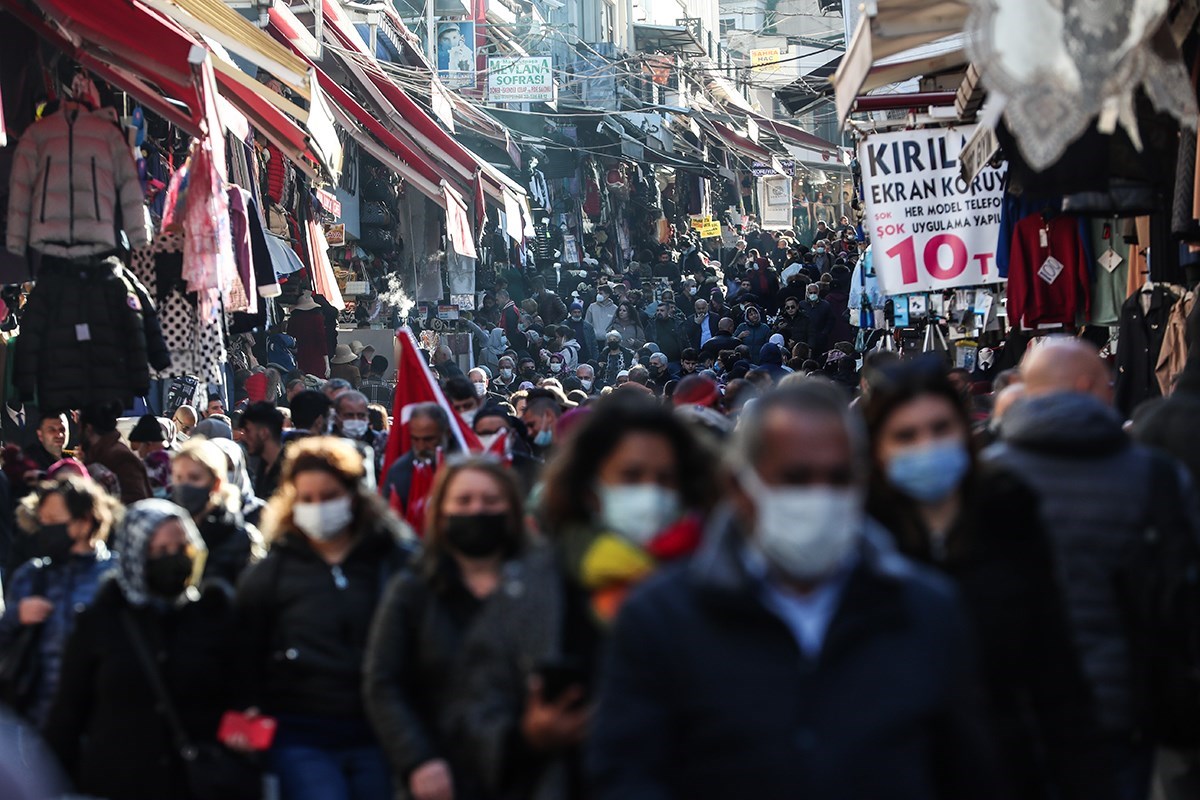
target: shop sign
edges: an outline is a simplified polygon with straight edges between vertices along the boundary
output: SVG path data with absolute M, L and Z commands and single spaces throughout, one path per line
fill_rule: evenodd
M 692 219 L 692 224 L 693 229 L 697 230 L 702 238 L 713 238 L 721 236 L 721 224 L 719 220 L 713 220 L 711 217 L 699 219 Z
M 328 246 L 341 246 L 346 243 L 345 224 L 339 223 L 337 224 L 329 224 L 325 226 L 325 235 Z
M 341 203 L 333 193 L 317 187 L 314 191 L 316 198 L 322 209 L 335 218 L 340 219 L 342 215 L 342 207 Z
M 370 294 L 370 283 L 367 281 L 347 281 L 345 289 L 345 294 L 355 296 L 366 295 Z
M 876 275 L 882 291 L 891 295 L 1000 282 L 994 258 L 999 234 L 1004 178 L 1003 168 L 983 167 L 969 183 L 961 174 L 960 163 L 966 144 L 974 132 L 974 125 L 951 128 L 892 132 L 870 136 L 860 144 L 858 156 L 862 166 L 866 213 L 863 223 L 871 238 Z
M 779 71 L 779 62 L 781 58 L 781 49 L 777 47 L 773 48 L 765 48 L 753 49 L 749 52 L 752 71 L 759 74 L 772 74 Z
M 437 64 L 439 75 L 446 87 L 454 89 L 474 88 L 476 84 L 476 59 L 475 52 L 476 38 L 475 23 L 471 21 L 442 22 L 435 27 L 437 33 L 436 48 Z
M 452 304 L 460 310 L 473 311 L 476 309 L 476 301 L 474 293 L 463 293 L 461 294 L 451 294 L 450 298 Z
M 439 320 L 448 321 L 455 321 L 459 319 L 459 305 L 446 305 L 438 304 L 436 316 Z
M 501 103 L 540 102 L 553 102 L 555 95 L 555 89 L 551 55 L 527 57 L 489 57 L 487 84 L 489 101 Z
M 795 172 L 795 159 L 783 159 L 775 158 L 771 164 L 757 161 L 752 162 L 750 171 L 756 177 L 763 177 L 769 175 L 776 174 L 780 171 L 789 176 L 794 176 Z

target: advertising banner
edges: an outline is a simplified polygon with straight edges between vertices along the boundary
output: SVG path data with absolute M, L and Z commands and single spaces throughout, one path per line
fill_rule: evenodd
M 793 226 L 792 203 L 792 179 L 785 176 L 765 176 L 758 179 L 760 218 L 762 228 L 772 230 L 782 230 Z
M 959 161 L 965 145 L 974 132 L 974 125 L 953 128 L 901 131 L 872 135 L 859 145 L 859 161 L 862 166 L 866 213 L 863 224 L 870 237 L 878 283 L 883 292 L 894 295 L 1001 282 L 995 263 L 1003 194 L 1004 168 L 983 167 L 969 183 L 962 177 Z
M 551 102 L 556 99 L 551 56 L 534 56 L 530 57 L 489 57 L 488 62 L 487 88 L 489 101 L 503 103 L 534 102 Z
M 475 73 L 476 69 L 475 46 L 476 40 L 475 23 L 471 21 L 439 23 L 436 28 L 438 38 L 436 47 L 439 76 L 447 87 L 456 89 L 476 87 Z

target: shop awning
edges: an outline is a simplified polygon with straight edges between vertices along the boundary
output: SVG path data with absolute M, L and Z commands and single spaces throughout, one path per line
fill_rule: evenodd
M 317 176 L 316 168 L 320 161 L 309 145 L 307 133 L 265 98 L 240 80 L 228 70 L 216 69 L 215 74 L 219 92 L 250 120 L 251 124 L 299 168 L 312 178 Z
M 133 95 L 167 119 L 194 134 L 199 131 L 199 120 L 203 114 L 203 101 L 188 58 L 192 50 L 203 46 L 177 25 L 132 0 L 93 0 L 84 4 L 67 0 L 37 0 L 37 5 L 54 22 L 47 24 L 15 0 L 0 0 L 16 17 L 90 69 Z
M 871 70 L 883 60 L 962 32 L 970 8 L 967 0 L 868 0 L 846 54 L 833 80 L 836 96 L 839 122 L 843 124 L 851 112 L 854 100 L 863 89 Z M 923 73 L 919 70 L 892 80 L 903 80 Z M 917 53 L 913 59 L 899 59 L 908 62 L 921 56 Z
M 231 8 L 222 0 L 140 0 L 160 13 L 200 35 L 211 37 L 232 53 L 267 71 L 305 99 L 310 99 L 306 65 L 289 50 L 266 35 L 250 21 Z
M 720 141 L 739 154 L 749 159 L 766 163 L 770 163 L 774 154 L 768 149 L 730 127 L 711 119 L 704 119 L 707 125 Z
M 706 56 L 706 50 L 689 28 L 682 26 L 672 26 L 635 23 L 633 27 L 635 46 L 636 50 L 643 52 L 651 51 L 676 52 L 687 55 Z

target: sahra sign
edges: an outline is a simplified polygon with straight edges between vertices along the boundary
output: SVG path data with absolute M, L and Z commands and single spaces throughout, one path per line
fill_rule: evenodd
M 530 57 L 489 57 L 488 62 L 488 99 L 492 102 L 509 103 L 554 101 L 555 89 L 551 56 L 535 56 Z
M 881 290 L 890 295 L 1000 282 L 995 262 L 1003 193 L 1003 169 L 984 167 L 969 184 L 962 177 L 958 159 L 975 126 L 953 128 L 893 132 L 870 136 L 859 146 L 859 161 L 862 166 L 866 213 L 863 223 L 871 238 L 876 273 Z

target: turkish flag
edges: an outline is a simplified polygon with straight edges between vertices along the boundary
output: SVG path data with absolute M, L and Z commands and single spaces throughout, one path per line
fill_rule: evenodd
M 446 399 L 434 374 L 421 355 L 416 341 L 410 329 L 404 326 L 397 333 L 396 359 L 398 366 L 398 374 L 392 409 L 394 417 L 386 448 L 383 472 L 385 477 L 391 464 L 410 449 L 408 423 L 412 405 L 420 403 L 434 402 L 443 408 L 451 422 L 451 435 L 458 445 L 459 452 L 479 453 L 484 448 L 474 432 L 461 418 Z M 381 489 L 385 484 L 381 481 Z

